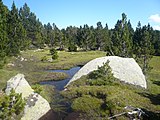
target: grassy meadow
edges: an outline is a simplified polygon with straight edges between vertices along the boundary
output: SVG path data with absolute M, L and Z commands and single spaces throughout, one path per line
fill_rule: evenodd
M 89 109 L 87 106 L 88 100 L 91 100 L 95 105 L 88 115 L 94 119 L 94 115 L 96 116 L 100 115 L 106 118 L 109 113 L 116 114 L 124 112 L 124 107 L 128 105 L 141 108 L 150 116 L 154 119 L 160 119 L 160 57 L 154 56 L 150 62 L 150 66 L 153 68 L 146 76 L 148 88 L 146 90 L 135 86 L 129 85 L 124 84 L 120 82 L 116 82 L 116 84 L 111 84 L 103 86 L 90 86 L 86 84 L 87 78 L 86 76 L 83 77 L 78 81 L 74 83 L 69 87 L 69 91 L 63 91 L 62 94 L 71 104 L 73 112 L 81 111 L 85 112 Z M 32 50 L 23 51 L 18 57 L 8 58 L 8 63 L 13 63 L 15 66 L 10 66 L 6 64 L 3 69 L 0 69 L 0 89 L 4 89 L 6 85 L 7 80 L 18 73 L 24 74 L 28 82 L 33 86 L 41 81 L 50 80 L 59 80 L 69 77 L 65 74 L 61 73 L 52 73 L 45 71 L 51 69 L 68 69 L 74 66 L 83 65 L 89 61 L 95 58 L 105 56 L 105 52 L 99 51 L 76 52 L 72 52 L 58 51 L 58 59 L 51 62 L 46 61 L 42 63 L 41 59 L 46 56 L 48 60 L 51 56 L 48 50 L 44 50 L 36 51 Z M 46 98 L 51 103 L 54 95 L 54 91 L 52 86 L 46 85 L 42 87 L 41 95 Z M 123 116 L 117 119 L 127 119 Z M 21 56 L 22 57 L 26 60 L 22 60 Z M 51 89 L 53 92 L 52 94 L 50 91 Z
M 15 65 L 13 66 L 9 66 L 6 64 L 3 69 L 0 69 L 0 89 L 1 89 L 5 88 L 6 84 L 6 81 L 10 79 L 10 78 L 18 73 L 20 73 L 24 74 L 27 80 L 30 84 L 34 84 L 40 82 L 40 81 L 51 80 L 60 80 L 65 78 L 68 77 L 66 74 L 62 73 L 54 73 L 46 72 L 46 70 L 53 69 L 68 69 L 74 66 L 81 65 L 83 65 L 89 61 L 93 59 L 98 57 L 105 56 L 105 52 L 99 51 L 80 52 L 72 52 L 58 51 L 58 56 L 60 57 L 52 62 L 45 61 L 47 62 L 42 62 L 41 60 L 45 55 L 48 59 L 52 57 L 50 54 L 49 50 L 42 50 L 38 51 L 34 50 L 26 50 L 28 51 L 21 52 L 21 53 L 19 56 L 11 58 L 8 58 L 8 63 L 12 63 Z M 24 58 L 26 60 L 21 60 Z

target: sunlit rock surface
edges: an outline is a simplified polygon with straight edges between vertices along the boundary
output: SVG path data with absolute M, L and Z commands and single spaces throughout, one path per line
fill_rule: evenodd
M 80 78 L 81 76 L 86 75 L 91 72 L 98 69 L 98 66 L 101 66 L 109 60 L 109 66 L 111 67 L 112 71 L 113 74 L 115 78 L 119 79 L 119 80 L 124 82 L 127 83 L 140 86 L 144 88 L 147 88 L 147 86 L 146 82 L 145 77 L 140 67 L 137 63 L 133 58 L 124 58 L 116 56 L 105 56 L 107 57 L 102 57 L 92 60 L 82 67 L 73 77 L 68 83 L 66 86 L 66 87 L 72 82 Z
M 9 94 L 11 89 L 13 88 L 14 89 L 16 93 L 22 93 L 22 96 L 25 100 L 26 98 L 26 103 L 24 111 L 24 114 L 22 118 L 20 119 L 23 120 L 37 120 L 41 118 L 43 116 L 51 109 L 49 104 L 43 97 L 36 93 L 34 93 L 34 91 L 25 79 L 23 74 L 17 74 L 17 75 L 13 77 L 9 80 L 7 82 L 7 87 L 5 91 L 7 95 L 8 94 Z

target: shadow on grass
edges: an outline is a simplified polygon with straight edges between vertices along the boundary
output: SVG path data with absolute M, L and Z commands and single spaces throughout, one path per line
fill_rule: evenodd
M 141 109 L 145 112 L 145 116 L 143 116 L 143 120 L 160 120 L 160 113 L 156 113 L 151 111 L 145 110 L 147 109 Z
M 137 93 L 143 96 L 144 97 L 149 98 L 152 103 L 152 104 L 156 105 L 160 105 L 160 94 L 154 95 L 155 94 L 143 93 Z
M 159 86 L 160 86 L 160 81 L 154 81 L 153 84 L 155 84 Z

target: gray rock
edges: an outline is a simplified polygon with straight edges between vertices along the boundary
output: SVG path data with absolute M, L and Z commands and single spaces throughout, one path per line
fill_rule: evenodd
M 24 111 L 24 115 L 22 116 L 21 120 L 37 120 L 39 119 L 44 115 L 51 109 L 49 103 L 42 97 L 38 94 L 36 93 L 34 93 L 34 91 L 25 79 L 23 74 L 17 74 L 17 75 L 13 77 L 9 80 L 7 82 L 7 86 L 6 91 L 5 89 L 6 94 L 10 94 L 10 90 L 13 88 L 14 89 L 16 93 L 22 93 L 22 98 L 25 99 L 26 99 L 26 103 Z
M 66 86 L 66 87 L 72 82 L 80 78 L 81 76 L 86 75 L 93 71 L 98 69 L 98 66 L 101 66 L 109 60 L 109 66 L 111 67 L 112 71 L 113 74 L 115 78 L 119 79 L 119 80 L 124 82 L 127 83 L 140 86 L 144 88 L 147 88 L 147 86 L 146 82 L 145 77 L 141 69 L 134 59 L 132 58 L 124 58 L 116 56 L 105 56 L 107 57 L 102 57 L 92 60 L 82 67 L 73 77 L 68 83 Z
M 41 118 L 43 116 L 48 112 L 50 111 L 48 110 L 51 110 L 49 103 L 42 97 L 38 94 L 37 93 L 34 93 L 30 94 L 30 95 L 27 100 L 27 103 L 24 110 L 24 116 L 20 119 L 23 120 L 37 120 Z
M 49 57 L 48 62 L 53 62 L 53 60 L 54 59 L 50 58 Z
M 25 79 L 23 74 L 17 74 L 17 75 L 13 77 L 9 80 L 7 82 L 7 86 L 5 91 L 7 95 L 10 94 L 10 90 L 13 88 L 14 89 L 16 93 L 22 93 L 22 97 L 25 98 L 29 96 L 30 94 L 34 92 L 34 91 Z
M 20 60 L 21 62 L 25 60 L 25 58 L 21 57 Z
M 42 49 L 38 49 L 34 50 L 34 52 L 39 52 L 44 50 Z
M 27 62 L 28 61 L 26 58 L 23 60 Z
M 10 67 L 14 67 L 16 65 L 13 63 L 8 63 L 7 66 Z

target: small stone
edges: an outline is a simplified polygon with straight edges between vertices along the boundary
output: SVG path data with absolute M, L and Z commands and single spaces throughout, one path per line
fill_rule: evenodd
M 49 57 L 48 62 L 53 62 L 53 60 L 54 59 L 50 58 Z
M 28 61 L 26 58 L 24 60 L 25 62 Z
M 16 65 L 12 63 L 8 63 L 7 66 L 10 67 L 14 67 Z
M 35 100 L 31 99 L 29 100 L 32 102 Z
M 21 62 L 25 60 L 25 58 L 21 57 L 20 62 L 21 60 Z

